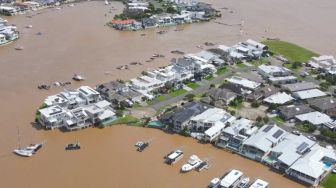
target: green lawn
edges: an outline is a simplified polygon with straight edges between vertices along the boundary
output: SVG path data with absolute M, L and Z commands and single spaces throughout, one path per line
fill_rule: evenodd
M 215 77 L 212 75 L 210 75 L 204 78 L 209 81 L 210 81 L 214 79 Z
M 279 124 L 284 124 L 285 122 L 281 117 L 277 116 L 270 118 L 275 122 Z
M 243 68 L 248 67 L 243 63 L 237 63 L 236 66 L 240 68 Z
M 138 121 L 140 120 L 132 116 L 128 115 L 124 117 L 122 117 L 112 122 L 111 125 L 122 124 L 128 124 L 140 122 Z
M 262 43 L 268 46 L 270 51 L 276 54 L 282 55 L 283 56 L 290 61 L 293 62 L 297 61 L 298 62 L 306 62 L 314 56 L 318 56 L 318 54 L 312 51 L 299 46 L 295 44 L 283 41 L 273 40 L 265 40 L 267 41 L 263 41 Z
M 326 188 L 336 188 L 336 174 L 331 174 L 325 178 L 325 181 L 323 181 L 322 186 Z
M 222 75 L 228 71 L 229 70 L 225 67 L 221 67 L 223 68 L 219 68 L 216 73 L 218 75 Z
M 191 82 L 187 84 L 187 86 L 193 89 L 198 88 L 200 85 L 196 83 L 192 82 Z
M 183 89 L 179 89 L 174 91 L 173 91 L 168 94 L 173 97 L 174 97 L 178 96 L 187 92 L 187 91 Z

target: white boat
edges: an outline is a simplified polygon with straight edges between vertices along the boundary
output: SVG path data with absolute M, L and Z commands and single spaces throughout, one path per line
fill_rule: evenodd
M 191 156 L 190 157 L 187 163 L 182 166 L 181 171 L 184 172 L 188 172 L 198 167 L 202 162 L 201 158 L 200 160 L 198 156 L 194 155 L 193 155 Z
M 15 148 L 14 153 L 20 156 L 29 157 L 30 157 L 34 154 L 41 148 L 42 148 L 43 144 L 42 143 L 38 144 L 32 144 L 26 147 L 21 147 L 21 136 L 18 128 L 18 139 L 19 145 L 18 149 L 16 149 Z
M 247 188 L 250 181 L 249 177 L 246 177 L 242 179 L 242 181 L 238 184 L 237 188 Z
M 109 2 L 106 0 L 105 1 L 105 5 L 109 5 Z
M 167 164 L 171 164 L 170 165 L 175 163 L 183 157 L 183 151 L 178 149 L 176 150 L 175 150 L 170 153 L 166 156 L 165 157 L 165 161 Z
M 241 180 L 243 176 L 243 173 L 240 171 L 234 169 L 232 170 L 227 174 L 223 177 L 220 183 L 220 187 L 223 188 L 227 188 L 236 187 Z
M 75 75 L 74 73 L 73 80 L 78 81 L 82 81 L 86 79 L 80 75 L 76 74 Z
M 70 4 L 69 7 L 74 7 L 74 4 Z
M 215 188 L 219 187 L 220 183 L 220 178 L 215 178 L 211 180 L 209 185 L 208 188 Z

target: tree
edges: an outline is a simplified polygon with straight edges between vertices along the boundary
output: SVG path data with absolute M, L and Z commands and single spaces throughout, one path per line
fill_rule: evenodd
M 260 116 L 259 115 L 256 119 L 257 122 L 261 122 L 262 121 L 262 117 Z
M 116 114 L 118 117 L 122 117 L 123 115 L 123 110 L 116 110 Z
M 264 123 L 268 123 L 269 121 L 269 119 L 266 115 L 264 118 L 263 116 L 263 121 Z
M 291 68 L 296 69 L 302 66 L 301 63 L 301 62 L 296 61 L 291 64 Z
M 210 84 L 210 89 L 213 88 L 215 88 L 215 84 Z
M 174 7 L 170 6 L 168 8 L 167 6 L 167 10 L 166 8 L 167 13 L 173 13 L 171 14 L 176 13 L 177 13 L 176 9 Z
M 233 117 L 236 113 L 234 110 L 231 110 L 230 113 Z
M 195 98 L 195 94 L 190 94 L 192 93 L 188 94 L 184 97 L 186 100 L 193 100 Z
M 256 108 L 258 108 L 260 106 L 259 102 L 255 100 L 255 101 L 252 102 L 251 107 Z

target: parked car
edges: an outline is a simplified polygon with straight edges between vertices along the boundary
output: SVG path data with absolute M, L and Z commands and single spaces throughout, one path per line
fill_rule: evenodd
M 308 138 L 314 141 L 316 141 L 317 140 L 315 136 L 312 136 L 311 135 L 307 136 Z
M 301 135 L 301 132 L 297 131 L 298 130 L 293 130 L 292 133 L 299 136 Z
M 332 171 L 332 172 L 336 174 L 336 169 L 335 167 Z

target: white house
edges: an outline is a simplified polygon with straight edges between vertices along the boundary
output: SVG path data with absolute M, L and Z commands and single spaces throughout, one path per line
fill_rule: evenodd
M 293 97 L 284 92 L 279 92 L 275 94 L 268 97 L 263 100 L 265 102 L 271 104 L 284 104 L 290 102 L 295 99 Z
M 274 84 L 285 84 L 297 82 L 297 78 L 296 77 L 291 75 L 291 71 L 288 69 L 284 67 L 275 66 L 271 65 L 260 65 L 258 68 L 258 72 L 265 78 L 269 80 Z
M 316 144 L 312 147 L 311 147 L 309 152 L 305 155 L 297 160 L 286 172 L 288 175 L 294 178 L 314 186 L 317 186 L 328 173 L 336 162 L 336 157 L 335 150 L 331 148 L 325 148 L 320 146 Z
M 246 140 L 244 142 L 242 148 L 241 154 L 251 159 L 259 161 L 262 161 L 267 154 L 271 151 L 271 149 L 280 143 L 285 137 L 288 133 L 284 130 L 274 124 L 275 125 L 265 125 L 261 128 L 260 128 L 256 134 L 254 134 Z
M 49 129 L 52 129 L 62 127 L 64 126 L 63 121 L 65 117 L 66 113 L 66 110 L 61 107 L 57 105 L 56 106 L 52 106 L 38 110 L 40 114 L 39 123 Z
M 326 96 L 328 95 L 324 92 L 318 89 L 310 89 L 308 90 L 298 91 L 293 93 L 294 96 L 298 98 L 303 100 L 315 98 Z
M 252 121 L 244 118 L 242 118 L 232 122 L 230 126 L 225 128 L 222 132 L 216 144 L 220 147 L 225 148 L 236 151 L 236 152 L 240 152 L 243 142 L 253 134 L 257 133 L 258 127 L 254 126 Z
M 261 83 L 259 83 L 249 80 L 248 79 L 236 76 L 234 76 L 232 77 L 227 79 L 228 82 L 235 84 L 247 89 L 254 90 L 258 89 L 260 87 Z
M 311 112 L 303 114 L 297 115 L 295 116 L 299 121 L 304 122 L 306 121 L 314 125 L 320 125 L 334 121 L 329 117 L 329 116 L 323 113 L 316 111 L 312 112 Z

